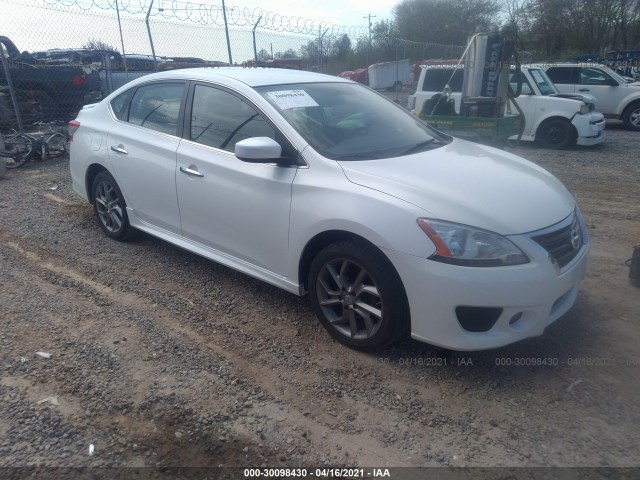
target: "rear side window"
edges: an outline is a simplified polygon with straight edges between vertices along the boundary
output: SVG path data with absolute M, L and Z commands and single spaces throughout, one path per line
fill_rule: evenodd
M 180 83 L 159 83 L 155 84 L 145 85 L 137 88 L 132 98 L 128 118 L 128 122 L 132 124 L 141 126 L 156 131 L 176 136 L 181 103 L 184 91 L 184 84 Z
M 463 75 L 464 73 L 462 69 L 454 70 L 450 68 L 428 68 L 426 72 L 422 90 L 425 91 L 434 91 L 441 92 L 444 88 L 448 83 L 452 91 L 457 93 L 462 91 Z
M 555 67 L 551 67 L 546 71 L 547 75 L 551 80 L 555 84 L 573 84 L 577 83 L 575 79 L 576 78 L 575 74 L 576 68 Z
M 120 120 L 126 121 L 128 114 L 128 110 L 129 102 L 133 93 L 135 89 L 129 89 L 116 97 L 112 100 L 110 104 L 113 112 L 117 119 Z
M 212 147 L 234 152 L 235 145 L 238 141 L 253 137 L 267 137 L 275 139 L 275 131 L 267 121 L 250 105 L 242 99 L 226 91 L 217 88 L 200 85 L 196 85 L 194 93 L 190 127 L 190 140 Z

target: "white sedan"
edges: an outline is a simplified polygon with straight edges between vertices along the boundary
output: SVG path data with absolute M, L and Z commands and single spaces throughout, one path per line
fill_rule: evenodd
M 120 241 L 138 229 L 298 295 L 307 294 L 322 324 L 335 339 L 354 348 L 376 349 L 408 333 L 415 339 L 456 350 L 488 349 L 540 334 L 574 304 L 587 266 L 588 237 L 580 212 L 568 190 L 547 171 L 521 158 L 499 150 L 452 138 L 432 129 L 400 107 L 366 87 L 341 78 L 291 70 L 230 68 L 173 71 L 149 75 L 127 84 L 97 104 L 86 106 L 69 125 L 72 139 L 70 168 L 75 192 L 93 204 L 98 223 L 107 236 Z

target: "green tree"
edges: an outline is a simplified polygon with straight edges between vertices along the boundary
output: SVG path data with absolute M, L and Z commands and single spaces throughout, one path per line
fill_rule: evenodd
M 442 0 L 403 0 L 393 8 L 395 30 L 402 39 L 418 42 L 459 45 L 464 43 L 473 32 L 494 30 L 497 26 L 498 14 L 501 8 L 497 0 L 457 0 L 453 2 Z
M 333 44 L 331 52 L 332 56 L 333 56 L 339 60 L 345 60 L 352 50 L 351 47 L 351 42 L 350 37 L 346 34 L 342 34 Z

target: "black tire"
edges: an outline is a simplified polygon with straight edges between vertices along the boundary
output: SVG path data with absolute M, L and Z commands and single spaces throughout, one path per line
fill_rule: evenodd
M 544 147 L 554 149 L 562 149 L 571 147 L 575 145 L 577 140 L 577 135 L 572 125 L 567 120 L 559 119 L 551 119 L 545 121 L 538 129 L 535 136 L 535 141 Z
M 98 174 L 93 181 L 92 190 L 92 199 L 96 218 L 99 225 L 106 235 L 115 240 L 125 240 L 131 236 L 132 231 L 126 210 L 126 205 L 121 191 L 115 180 L 109 172 L 103 171 Z
M 32 138 L 24 134 L 19 134 L 13 137 L 12 137 L 4 142 L 4 150 L 0 154 L 11 159 L 5 163 L 7 169 L 18 168 L 28 161 L 34 153 L 34 142 Z
M 634 102 L 626 108 L 623 114 L 622 118 L 625 128 L 629 130 L 638 131 L 640 130 L 640 102 Z
M 310 301 L 315 312 L 324 328 L 338 341 L 350 347 L 362 350 L 379 349 L 407 333 L 410 325 L 409 308 L 402 282 L 389 260 L 378 249 L 363 242 L 343 241 L 328 246 L 319 252 L 311 264 L 308 281 Z
M 396 81 L 394 84 L 393 89 L 394 91 L 399 92 L 402 90 L 403 86 L 402 82 L 400 81 Z

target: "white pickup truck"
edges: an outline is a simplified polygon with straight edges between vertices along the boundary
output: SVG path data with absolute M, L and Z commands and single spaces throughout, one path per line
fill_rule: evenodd
M 524 114 L 525 124 L 522 139 L 534 141 L 547 148 L 565 148 L 575 145 L 596 145 L 604 140 L 603 132 L 605 125 L 604 115 L 595 111 L 595 99 L 589 95 L 571 94 L 560 94 L 541 67 L 521 66 L 522 93 L 516 100 Z M 442 66 L 426 66 L 421 72 L 415 93 L 409 96 L 408 107 L 412 112 L 418 114 L 426 101 L 436 94 L 443 92 L 445 85 L 449 85 L 456 111 L 460 112 L 460 105 L 464 68 L 447 65 Z M 514 91 L 517 83 L 517 72 L 512 70 L 510 81 Z

